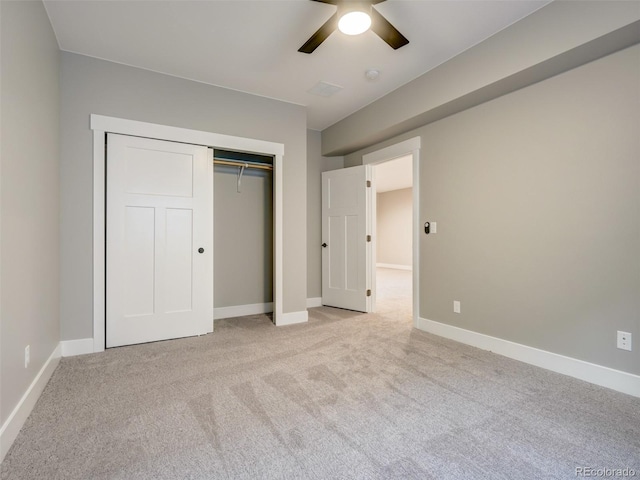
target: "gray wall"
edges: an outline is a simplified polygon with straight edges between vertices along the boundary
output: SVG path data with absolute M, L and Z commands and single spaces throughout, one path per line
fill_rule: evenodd
M 420 184 L 420 221 L 438 221 L 438 234 L 420 238 L 420 317 L 426 318 L 640 375 L 640 347 L 631 352 L 616 349 L 616 330 L 628 331 L 640 339 L 640 130 L 640 45 L 636 45 L 510 94 L 345 157 L 346 166 L 361 164 L 363 154 L 417 135 L 422 139 Z M 452 300 L 462 301 L 462 314 L 452 314 Z
M 636 43 L 640 42 L 640 10 L 636 1 L 594 0 L 590 1 L 554 1 L 501 31 L 329 127 L 322 132 L 322 153 L 326 155 L 344 155 L 419 127 L 535 83 Z
M 58 181 L 59 165 L 59 56 L 57 43 L 42 2 L 4 2 L 0 3 L 1 19 L 1 67 L 2 73 L 1 138 L 0 230 L 2 234 L 0 276 L 1 286 L 0 306 L 1 368 L 0 423 L 4 423 L 59 342 L 59 239 L 58 213 L 59 193 Z M 28 344 L 31 350 L 31 361 L 28 368 L 24 368 L 24 349 Z
M 272 302 L 273 268 L 273 205 L 272 172 L 247 168 L 243 174 L 239 193 L 237 184 L 238 168 L 216 165 L 214 176 L 214 307 L 224 307 Z
M 307 159 L 308 163 L 307 170 L 307 269 L 308 275 L 307 288 L 308 298 L 318 298 L 322 296 L 321 274 L 322 276 L 321 260 L 321 172 L 343 168 L 344 164 L 344 157 L 323 157 L 320 152 L 321 144 L 321 135 L 319 131 L 307 130 Z
M 412 188 L 377 193 L 376 219 L 377 223 L 376 228 L 376 262 L 411 267 L 412 263 L 412 213 L 413 207 Z
M 61 254 L 61 332 L 63 340 L 92 337 L 92 135 L 88 125 L 91 113 L 283 143 L 285 150 L 283 173 L 284 179 L 284 312 L 306 310 L 306 224 L 305 219 L 306 181 L 306 111 L 303 107 L 74 54 L 63 52 L 61 56 Z M 227 273 L 244 277 L 249 273 L 235 270 Z M 230 257 L 242 255 L 242 251 L 228 251 Z

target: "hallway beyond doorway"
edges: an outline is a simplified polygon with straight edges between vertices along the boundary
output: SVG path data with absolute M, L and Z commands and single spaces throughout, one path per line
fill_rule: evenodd
M 396 318 L 404 318 L 408 323 L 412 322 L 412 272 L 409 270 L 403 270 L 377 267 L 376 270 L 376 313 L 383 315 L 391 315 Z

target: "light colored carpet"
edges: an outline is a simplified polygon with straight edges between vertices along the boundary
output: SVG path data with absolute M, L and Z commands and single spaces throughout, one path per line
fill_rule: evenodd
M 376 268 L 376 313 L 382 316 L 387 316 L 400 321 L 404 319 L 411 324 L 412 320 L 412 271 L 383 268 Z
M 528 479 L 575 478 L 575 467 L 634 468 L 640 476 L 640 400 L 412 329 L 410 319 L 388 313 L 368 315 L 324 307 L 311 310 L 308 324 L 276 328 L 265 315 L 217 321 L 215 333 L 205 336 L 108 350 L 103 353 L 63 359 L 3 463 L 2 479 L 394 479 Z

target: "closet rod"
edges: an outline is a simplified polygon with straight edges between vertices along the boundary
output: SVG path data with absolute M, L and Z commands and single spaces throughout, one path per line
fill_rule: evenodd
M 250 163 L 239 161 L 216 159 L 214 157 L 214 164 L 226 165 L 230 166 L 252 168 L 266 170 L 273 170 L 273 166 L 265 164 L 263 165 L 254 163 Z

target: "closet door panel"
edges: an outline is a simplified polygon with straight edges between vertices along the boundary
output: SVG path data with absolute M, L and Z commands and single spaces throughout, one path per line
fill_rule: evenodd
M 193 234 L 193 211 L 186 209 L 166 209 L 165 223 L 166 227 L 166 263 L 167 275 L 165 275 L 165 312 L 184 312 L 192 310 L 192 293 L 193 279 L 192 256 Z
M 123 247 L 125 258 L 123 266 L 124 315 L 128 317 L 154 314 L 155 266 L 155 209 L 150 207 L 127 206 L 125 210 L 124 241 Z
M 213 314 L 213 175 L 212 156 L 206 147 L 121 135 L 109 134 L 107 154 L 107 316 L 106 334 L 107 347 L 147 342 L 202 334 L 212 330 Z
M 126 192 L 134 194 L 193 197 L 193 155 L 180 153 L 173 151 L 169 152 L 160 150 L 137 148 L 131 148 L 131 154 L 126 157 Z

